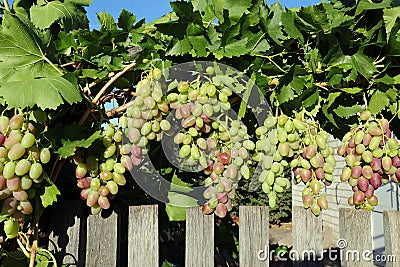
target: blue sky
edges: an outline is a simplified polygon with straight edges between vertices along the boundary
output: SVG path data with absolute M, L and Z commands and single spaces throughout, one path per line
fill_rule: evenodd
M 96 13 L 103 11 L 110 13 L 115 18 L 117 18 L 122 8 L 124 8 L 129 11 L 135 14 L 138 19 L 145 18 L 147 22 L 158 18 L 172 10 L 171 9 L 168 0 L 116 0 L 112 1 L 100 0 L 94 0 L 90 6 L 87 9 L 91 27 L 96 28 L 100 27 L 97 21 Z M 322 0 L 303 0 L 299 1 L 291 0 L 281 0 L 281 5 L 288 7 L 293 7 L 306 6 L 319 3 Z M 269 5 L 270 4 L 277 1 L 268 1 Z

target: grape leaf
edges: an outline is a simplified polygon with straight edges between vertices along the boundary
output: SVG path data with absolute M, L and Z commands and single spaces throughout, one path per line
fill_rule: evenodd
M 101 137 L 101 131 L 97 131 L 94 133 L 88 138 L 80 140 L 72 140 L 74 141 L 68 140 L 62 140 L 62 142 L 63 146 L 58 149 L 56 153 L 59 154 L 60 157 L 67 158 L 70 156 L 74 155 L 75 151 L 75 148 L 79 147 L 88 148 L 93 142 Z
M 80 93 L 76 85 L 61 77 L 62 73 L 44 54 L 45 50 L 41 43 L 39 38 L 33 30 L 19 19 L 10 14 L 6 13 L 0 29 L 0 77 L 2 81 L 0 88 L 0 94 L 11 107 L 31 107 L 36 104 L 43 109 L 47 108 L 54 109 L 64 102 L 63 98 L 70 104 L 81 101 L 81 97 Z
M 175 44 L 166 54 L 167 55 L 183 55 L 189 52 L 191 48 L 191 46 L 189 41 L 190 40 L 186 38 L 181 40 L 180 40 L 177 42 Z
M 238 21 L 243 15 L 249 13 L 248 8 L 250 8 L 252 4 L 252 0 L 225 0 L 224 3 L 223 8 L 229 12 L 229 17 L 231 21 Z
M 282 104 L 289 101 L 290 100 L 294 99 L 294 92 L 291 86 L 285 85 L 280 89 L 278 96 L 277 94 L 277 100 L 278 100 L 280 104 Z
M 81 96 L 76 86 L 63 77 L 44 77 L 46 78 L 31 79 L 16 81 L 5 82 L 1 84 L 0 93 L 3 96 L 9 107 L 33 107 L 35 104 L 42 109 L 55 109 L 65 101 L 70 104 L 71 104 L 81 101 Z
M 377 114 L 383 110 L 389 103 L 389 99 L 386 93 L 383 92 L 378 90 L 372 96 L 370 100 L 368 105 L 368 109 L 373 115 Z
M 366 78 L 367 78 L 371 77 L 373 73 L 377 71 L 376 67 L 373 65 L 372 60 L 367 57 L 367 56 L 363 54 L 359 51 L 359 52 L 351 56 L 351 58 L 354 68 L 355 69 L 362 75 Z
M 45 191 L 43 195 L 40 196 L 41 200 L 42 200 L 42 204 L 45 208 L 51 205 L 55 202 L 57 201 L 57 195 L 59 195 L 61 194 L 56 185 L 54 184 L 45 187 Z
M 136 16 L 132 13 L 124 9 L 122 9 L 118 19 L 118 26 L 123 29 L 129 32 L 129 31 L 133 29 L 133 26 L 136 21 Z
M 282 13 L 281 18 L 282 23 L 287 34 L 294 39 L 298 39 L 302 42 L 304 42 L 304 39 L 301 33 L 295 24 L 295 18 L 293 14 L 292 15 L 292 11 L 288 10 L 287 12 Z
M 66 1 L 63 3 L 57 0 L 55 1 L 47 2 L 43 5 L 35 5 L 30 8 L 30 14 L 31 20 L 34 25 L 40 29 L 46 29 L 50 27 L 52 23 L 62 18 L 67 18 L 74 19 L 78 11 L 73 3 Z
M 400 6 L 392 8 L 384 9 L 383 13 L 383 17 L 385 22 L 385 26 L 387 35 L 389 36 L 392 30 L 395 25 L 396 21 L 400 18 Z
M 357 114 L 359 112 L 363 111 L 364 109 L 363 107 L 359 105 L 355 105 L 348 107 L 346 107 L 341 105 L 335 109 L 334 110 L 334 111 L 339 117 L 348 119 L 348 118 L 353 116 Z
M 97 15 L 98 20 L 101 26 L 101 31 L 107 31 L 116 30 L 118 29 L 117 24 L 116 24 L 112 15 L 108 13 L 104 12 L 99 12 Z
M 355 13 L 355 17 L 356 16 L 362 13 L 363 11 L 368 10 L 379 9 L 386 8 L 390 7 L 391 1 L 392 0 L 383 0 L 382 2 L 378 3 L 371 2 L 368 0 L 362 0 L 358 3 L 357 8 Z
M 269 35 L 276 43 L 280 45 L 281 41 L 279 40 L 284 40 L 285 36 L 283 35 L 282 28 L 281 24 L 282 24 L 281 20 L 282 12 L 282 6 L 278 3 L 276 3 L 271 6 L 271 11 L 275 12 L 272 18 L 269 22 L 267 29 Z

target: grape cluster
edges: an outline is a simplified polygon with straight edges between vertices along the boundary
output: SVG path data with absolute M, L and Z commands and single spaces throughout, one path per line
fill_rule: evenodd
M 125 171 L 133 169 L 132 161 L 128 155 L 131 153 L 131 147 L 128 145 L 122 145 L 122 131 L 111 124 L 102 132 L 102 137 L 90 147 L 85 150 L 78 150 L 74 157 L 74 163 L 76 164 L 75 175 L 77 179 L 77 186 L 82 189 L 80 196 L 82 200 L 86 200 L 86 203 L 91 209 L 92 214 L 99 214 L 102 209 L 108 209 L 110 206 L 110 201 L 118 192 L 118 186 L 122 186 L 126 184 L 126 180 L 124 175 Z
M 161 78 L 161 73 L 159 69 L 155 68 L 148 73 L 136 86 L 136 98 L 120 121 L 131 147 L 131 161 L 133 165 L 141 165 L 142 155 L 147 152 L 149 140 L 159 141 L 164 137 L 170 137 L 174 146 L 170 152 L 176 156 L 168 159 L 175 165 L 194 171 L 202 170 L 207 177 L 203 183 L 207 188 L 203 194 L 206 202 L 203 207 L 203 211 L 208 214 L 215 211 L 216 215 L 223 217 L 232 209 L 232 201 L 235 195 L 235 188 L 241 177 L 250 178 L 250 171 L 247 165 L 251 158 L 251 150 L 255 150 L 255 144 L 250 139 L 247 133 L 247 127 L 239 120 L 230 118 L 227 113 L 231 108 L 229 98 L 233 93 L 231 88 L 214 84 L 209 81 L 174 81 L 169 84 L 168 91 L 164 95 L 162 88 L 165 87 Z
M 343 144 L 337 150 L 338 155 L 345 157 L 346 165 L 343 169 L 340 178 L 342 182 L 348 182 L 354 191 L 353 195 L 349 197 L 348 201 L 349 205 L 362 209 L 373 210 L 378 203 L 378 199 L 374 194 L 375 190 L 379 188 L 382 184 L 388 183 L 390 179 L 396 183 L 400 178 L 400 171 L 399 144 L 397 139 L 392 136 L 389 125 L 389 121 L 384 118 L 378 119 L 372 116 L 369 110 L 365 110 L 360 115 L 361 125 L 352 129 L 343 138 Z
M 48 147 L 40 147 L 40 143 L 36 138 L 36 127 L 23 116 L 29 116 L 29 114 L 16 114 L 10 118 L 4 115 L 0 117 L 0 198 L 2 201 L 2 215 L 6 215 L 10 217 L 4 226 L 8 238 L 14 238 L 19 229 L 14 226 L 24 221 L 25 217 L 33 212 L 33 207 L 31 201 L 36 195 L 36 184 L 40 184 L 43 180 L 44 171 L 42 166 L 50 161 L 52 155 Z
M 316 123 L 312 118 L 307 121 L 302 118 L 305 113 L 298 113 L 295 118 L 291 118 L 284 114 L 275 117 L 271 116 L 266 119 L 263 126 L 259 127 L 256 131 L 258 139 L 256 147 L 258 152 L 262 157 L 258 159 L 262 162 L 262 171 L 259 178 L 262 183 L 263 191 L 268 194 L 269 200 L 269 205 L 273 208 L 276 204 L 276 195 L 284 192 L 290 188 L 290 178 L 284 177 L 286 168 L 292 168 L 296 183 L 303 182 L 306 186 L 303 192 L 303 203 L 305 208 L 311 207 L 311 211 L 318 217 L 322 209 L 327 209 L 328 207 L 325 195 L 322 191 L 323 184 L 330 185 L 333 179 L 333 172 L 336 165 L 336 161 L 334 157 L 334 149 L 327 142 L 329 134 L 319 128 Z

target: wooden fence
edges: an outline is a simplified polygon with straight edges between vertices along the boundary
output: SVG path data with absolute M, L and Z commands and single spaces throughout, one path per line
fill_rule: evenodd
M 108 217 L 100 219 L 96 216 L 81 216 L 83 207 L 75 202 L 63 204 L 59 214 L 53 214 L 50 224 L 56 226 L 51 233 L 49 249 L 53 251 L 60 262 L 72 264 L 68 266 L 109 267 L 113 266 L 146 267 L 160 266 L 159 259 L 159 241 L 158 206 L 154 205 L 144 206 L 132 206 L 122 211 L 110 213 Z M 248 267 L 269 266 L 267 256 L 269 244 L 269 236 L 268 207 L 247 207 L 241 206 L 239 210 L 240 223 L 239 228 L 239 258 L 240 266 Z M 367 253 L 363 255 L 363 251 L 372 251 L 371 219 L 372 213 L 368 211 L 349 209 L 340 209 L 340 237 L 345 244 L 340 244 L 341 266 L 374 266 L 374 262 L 363 259 L 372 256 Z M 185 254 L 185 266 L 191 267 L 206 266 L 214 266 L 214 217 L 210 215 L 203 215 L 199 208 L 191 208 L 187 210 Z M 292 257 L 297 258 L 293 263 L 294 266 L 327 266 L 321 260 L 309 261 L 310 251 L 314 251 L 319 258 L 323 252 L 322 219 L 314 216 L 308 211 L 301 207 L 294 207 L 292 215 L 293 221 L 292 227 L 293 244 Z M 385 266 L 400 266 L 400 212 L 392 211 L 385 211 L 384 215 L 386 255 L 390 257 Z M 123 252 L 121 248 L 121 242 L 127 242 L 127 252 Z M 124 222 L 128 225 L 126 231 L 119 231 Z

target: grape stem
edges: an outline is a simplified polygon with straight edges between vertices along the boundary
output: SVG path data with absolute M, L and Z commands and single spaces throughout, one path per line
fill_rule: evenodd
M 4 0 L 3 2 L 6 10 L 9 12 L 11 12 L 10 6 L 9 5 L 8 0 Z
M 400 110 L 400 107 L 397 111 L 389 121 L 389 124 L 392 122 L 395 117 L 399 114 Z

